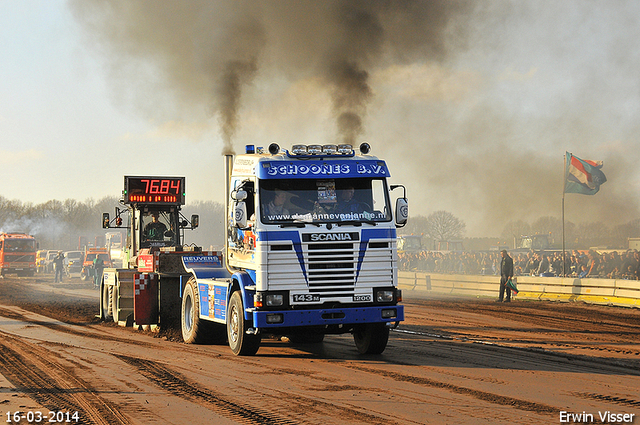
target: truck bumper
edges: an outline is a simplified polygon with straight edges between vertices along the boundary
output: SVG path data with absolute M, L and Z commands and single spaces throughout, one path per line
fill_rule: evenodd
M 260 328 L 297 327 L 327 325 L 338 325 L 342 324 L 346 325 L 370 323 L 398 322 L 404 320 L 404 306 L 400 305 L 393 306 L 380 306 L 349 308 L 319 309 L 301 310 L 266 311 L 253 311 L 253 327 Z

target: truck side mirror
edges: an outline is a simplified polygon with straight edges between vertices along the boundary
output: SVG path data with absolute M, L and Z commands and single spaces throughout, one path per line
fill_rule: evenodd
M 242 229 L 247 227 L 247 211 L 245 202 L 240 201 L 240 202 L 235 203 L 234 210 L 234 226 Z
M 234 191 L 232 194 L 232 199 L 233 199 L 239 202 L 244 201 L 248 196 L 247 192 L 245 190 L 239 189 L 241 190 Z
M 406 198 L 399 198 L 396 200 L 395 217 L 395 223 L 397 227 L 402 227 L 407 224 L 408 216 L 408 202 Z
M 102 224 L 102 228 L 109 228 L 110 226 L 110 218 L 109 213 L 103 213 Z
M 194 214 L 194 215 L 191 216 L 191 228 L 194 229 L 198 227 L 199 225 L 199 215 Z

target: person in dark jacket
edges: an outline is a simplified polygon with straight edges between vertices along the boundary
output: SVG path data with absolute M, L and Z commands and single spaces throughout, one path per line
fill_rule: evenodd
M 502 258 L 500 266 L 501 279 L 500 282 L 500 290 L 498 302 L 511 302 L 511 290 L 506 284 L 508 280 L 513 278 L 514 271 L 513 260 L 509 255 L 505 249 L 501 251 Z M 506 289 L 506 300 L 504 297 Z
M 104 260 L 97 255 L 96 256 L 93 261 L 94 273 L 94 288 L 99 288 L 101 283 L 103 271 L 104 269 Z
M 57 283 L 61 283 L 63 279 L 64 261 L 65 256 L 64 255 L 61 251 L 59 251 L 53 261 L 55 274 L 54 278 L 54 282 Z

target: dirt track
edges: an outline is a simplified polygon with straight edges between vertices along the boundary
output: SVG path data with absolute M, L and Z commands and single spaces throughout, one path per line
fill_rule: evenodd
M 54 286 L 52 276 L 35 278 L 6 278 L 0 281 L 0 374 L 0 404 L 5 421 L 9 411 L 42 412 L 47 423 L 49 411 L 78 412 L 79 423 L 114 424 L 192 424 L 196 423 L 303 424 L 541 423 L 560 423 L 560 412 L 593 414 L 595 423 L 602 423 L 597 412 L 640 414 L 640 311 L 608 307 L 538 302 L 495 303 L 490 300 L 415 299 L 405 299 L 407 319 L 391 336 L 388 348 L 382 356 L 358 356 L 350 336 L 328 336 L 323 344 L 293 345 L 285 341 L 265 340 L 256 357 L 235 358 L 226 346 L 197 346 L 180 343 L 173 331 L 153 335 L 96 321 L 97 292 L 78 279 Z

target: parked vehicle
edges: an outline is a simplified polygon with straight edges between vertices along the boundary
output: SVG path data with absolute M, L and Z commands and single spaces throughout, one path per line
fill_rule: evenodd
M 93 278 L 94 276 L 93 262 L 97 255 L 97 257 L 103 260 L 105 268 L 113 267 L 112 261 L 111 261 L 108 250 L 105 248 L 89 248 L 85 253 L 83 264 L 82 268 L 80 272 L 80 277 L 82 281 Z
M 45 259 L 45 263 L 44 267 L 45 269 L 45 273 L 53 273 L 54 271 L 54 265 L 53 261 L 59 251 L 57 250 L 47 250 L 47 255 Z
M 65 269 L 67 274 L 69 275 L 72 273 L 81 273 L 83 266 L 85 254 L 83 251 L 68 251 L 64 253 L 65 257 L 64 261 L 65 263 Z
M 33 236 L 21 233 L 0 233 L 0 275 L 14 273 L 20 276 L 34 276 L 36 269 L 36 255 L 37 243 Z
M 36 253 L 36 272 L 39 273 L 43 273 L 45 272 L 46 260 L 47 254 L 49 250 L 38 250 Z

